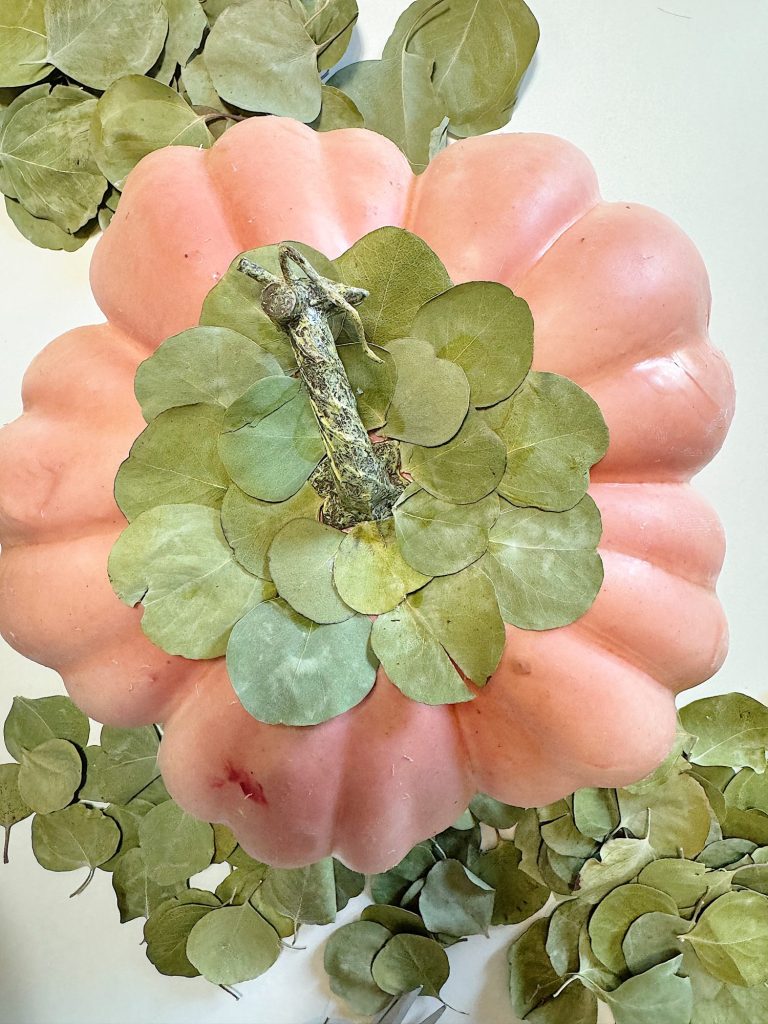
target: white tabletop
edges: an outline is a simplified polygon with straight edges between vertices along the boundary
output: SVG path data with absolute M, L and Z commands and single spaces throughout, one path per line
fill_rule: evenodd
M 678 221 L 699 247 L 710 270 L 714 299 L 711 334 L 733 364 L 738 390 L 738 413 L 722 455 L 698 478 L 698 486 L 718 508 L 729 536 L 729 550 L 720 590 L 732 627 L 732 652 L 722 672 L 695 695 L 740 688 L 768 700 L 768 682 L 764 678 L 768 555 L 765 540 L 768 355 L 767 166 L 768 87 L 765 80 L 765 40 L 768 35 L 768 3 L 754 0 L 529 0 L 541 24 L 542 41 L 511 129 L 560 133 L 584 149 L 595 163 L 607 199 L 630 199 L 658 207 Z M 109 877 L 101 871 L 83 896 L 68 901 L 74 877 L 43 871 L 31 856 L 28 821 L 13 828 L 10 865 L 0 867 L 0 1024 L 315 1024 L 342 1010 L 329 996 L 322 968 L 322 944 L 329 929 L 302 929 L 303 951 L 287 952 L 265 977 L 243 986 L 240 1004 L 202 980 L 164 979 L 146 961 L 141 945 L 141 921 L 120 927 Z M 47 342 L 68 328 L 101 319 L 88 288 L 87 272 L 92 243 L 76 255 L 47 253 L 22 240 L 2 211 L 0 227 L 0 423 L 20 413 L 20 382 L 25 366 Z M 505 951 L 515 932 L 496 928 L 490 939 L 476 938 L 450 951 L 452 973 L 445 997 L 468 1016 L 446 1013 L 445 1024 L 513 1024 L 506 994 Z M 56 674 L 24 660 L 0 640 L 0 716 L 4 719 L 14 694 L 40 696 L 62 690 Z M 407 5 L 406 0 L 360 0 L 361 22 L 355 56 L 376 57 L 396 17 Z M 361 904 L 359 899 L 340 919 L 353 919 Z

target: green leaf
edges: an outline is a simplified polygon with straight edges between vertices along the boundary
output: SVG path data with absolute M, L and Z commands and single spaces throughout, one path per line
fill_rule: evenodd
M 268 560 L 268 552 L 275 537 L 285 525 L 298 519 L 317 519 L 322 499 L 310 484 L 305 484 L 295 495 L 283 502 L 263 502 L 246 494 L 234 484 L 228 491 L 222 507 L 222 524 L 225 535 L 241 565 L 251 573 L 267 580 L 271 579 Z
M 657 855 L 664 857 L 672 857 L 680 854 L 691 859 L 702 851 L 707 842 L 712 818 L 711 806 L 703 788 L 687 773 L 671 777 L 661 786 L 649 793 L 639 796 L 619 791 L 619 801 L 622 817 L 622 823 L 638 836 L 644 833 L 650 817 L 650 829 L 648 838 Z
M 60 739 L 51 739 L 27 752 L 22 752 L 22 762 L 18 780 L 19 792 L 23 800 L 37 813 L 46 814 L 62 809 L 71 803 L 83 777 L 83 763 L 78 749 L 70 742 Z
M 746 840 L 730 838 L 710 843 L 695 859 L 709 869 L 718 869 L 732 867 L 738 863 L 747 862 L 747 858 L 757 849 L 756 843 Z
M 63 230 L 51 220 L 36 217 L 29 213 L 21 203 L 6 196 L 5 201 L 6 210 L 10 219 L 19 232 L 36 246 L 54 251 L 74 252 L 80 249 L 94 234 L 97 226 L 95 221 L 88 222 L 83 228 L 73 234 Z
M 575 825 L 570 808 L 566 813 L 542 824 L 541 831 L 542 838 L 551 851 L 568 858 L 582 860 L 594 854 L 596 845 L 594 840 L 582 834 Z
M 411 335 L 429 342 L 439 357 L 453 361 L 463 369 L 470 383 L 472 404 L 477 407 L 492 406 L 509 397 L 522 383 L 530 369 L 533 352 L 533 321 L 528 304 L 505 286 L 494 282 L 476 281 L 458 285 L 428 301 L 417 313 L 410 330 Z
M 443 576 L 457 573 L 479 559 L 487 550 L 490 532 L 499 515 L 500 504 L 495 493 L 471 504 L 457 505 L 436 498 L 426 491 L 411 486 L 397 502 L 393 511 L 396 532 L 402 554 L 410 565 L 429 576 Z
M 486 794 L 478 793 L 471 801 L 469 807 L 470 811 L 477 820 L 486 824 L 495 829 L 506 829 L 511 828 L 519 822 L 523 812 L 521 808 L 499 802 Z
M 747 989 L 741 987 L 720 984 L 701 971 L 693 972 L 691 979 L 694 987 L 694 1014 L 691 1024 L 753 1024 L 768 1018 L 768 987 L 763 986 Z M 703 983 L 706 983 L 706 991 L 702 993 Z
M 34 810 L 26 804 L 19 791 L 18 782 L 20 768 L 18 764 L 0 764 L 0 827 L 4 829 L 5 833 L 3 852 L 3 862 L 8 864 L 8 849 L 11 827 L 32 814 Z
M 661 859 L 653 862 L 643 869 L 638 878 L 640 883 L 668 894 L 675 902 L 679 910 L 683 911 L 694 907 L 707 890 L 707 881 L 705 877 L 706 868 L 704 864 L 679 858 L 677 859 Z
M 321 111 L 317 118 L 311 122 L 310 127 L 322 132 L 335 130 L 343 128 L 364 128 L 364 118 L 351 98 L 339 89 L 332 86 L 322 85 L 322 104 Z
M 357 0 L 299 0 L 306 11 L 304 26 L 316 45 L 319 71 L 324 71 L 333 67 L 343 56 L 348 46 L 358 15 Z
M 131 802 L 130 806 L 111 804 L 104 809 L 104 813 L 118 824 L 121 835 L 120 844 L 111 858 L 99 866 L 101 870 L 109 872 L 113 871 L 121 857 L 130 850 L 139 846 L 139 826 L 143 817 L 152 809 L 154 805 L 141 799 L 136 799 Z
M 10 105 L 0 126 L 0 160 L 8 188 L 31 216 L 51 221 L 64 231 L 73 234 L 94 218 L 107 188 L 107 182 L 96 166 L 90 151 L 90 125 L 97 101 L 81 89 L 57 85 L 49 95 L 42 86 L 33 100 L 24 93 Z
M 653 850 L 646 837 L 642 839 L 612 839 L 605 843 L 600 850 L 600 858 L 588 859 L 579 875 L 579 895 L 591 904 L 597 904 L 607 893 L 635 878 L 645 866 L 655 859 Z
M 615 790 L 591 788 L 577 790 L 573 797 L 573 809 L 574 823 L 582 834 L 601 841 L 619 825 L 620 815 Z
M 435 447 L 403 445 L 403 469 L 423 488 L 437 498 L 457 504 L 466 504 L 476 502 L 495 490 L 503 475 L 506 464 L 506 450 L 502 441 L 474 411 L 470 411 L 457 434 L 446 443 Z
M 490 926 L 494 907 L 494 892 L 490 885 L 472 873 L 456 859 L 440 860 L 429 872 L 419 899 L 419 909 L 428 931 L 459 937 L 477 934 L 487 934 Z
M 378 616 L 372 627 L 371 645 L 389 679 L 408 697 L 421 703 L 436 705 L 463 702 L 473 699 L 473 694 L 461 678 L 439 640 L 433 633 L 429 624 L 412 601 L 407 600 L 390 612 Z
M 520 924 L 542 909 L 550 897 L 550 890 L 536 882 L 520 869 L 521 853 L 512 842 L 500 841 L 494 848 L 482 854 L 474 866 L 476 872 L 495 892 L 491 924 L 496 925 Z
M 720 980 L 731 984 L 749 987 L 764 984 L 768 979 L 768 897 L 749 891 L 726 893 L 705 909 L 686 939 L 707 971 Z
M 481 565 L 494 585 L 503 620 L 522 629 L 543 630 L 567 625 L 579 618 L 591 607 L 603 582 L 603 565 L 596 548 L 601 536 L 602 527 L 599 509 L 588 495 L 572 509 L 558 513 L 518 507 L 502 499 L 499 516 L 489 534 L 488 551 Z
M 690 751 L 690 759 L 698 765 L 726 765 L 735 768 L 750 767 L 760 773 L 765 772 L 768 762 L 768 707 L 748 695 L 738 693 L 730 693 L 696 701 L 680 709 L 680 719 L 684 728 L 697 738 Z
M 670 896 L 648 886 L 635 883 L 621 886 L 608 893 L 596 908 L 589 922 L 589 934 L 593 950 L 598 959 L 616 975 L 624 975 L 628 969 L 622 950 L 622 944 L 631 924 L 644 915 L 651 913 L 660 913 L 676 915 L 677 907 Z
M 317 69 L 316 48 L 296 11 L 280 0 L 251 0 L 226 8 L 216 21 L 205 45 L 205 60 L 215 88 L 223 100 L 245 110 L 290 117 L 310 123 L 319 115 L 321 103 L 321 84 Z
M 364 614 L 382 614 L 396 608 L 407 594 L 424 586 L 432 578 L 415 570 L 403 557 L 399 548 L 393 520 L 361 523 L 345 534 L 334 565 L 333 575 L 338 593 L 349 606 Z
M 733 883 L 736 886 L 744 887 L 768 897 L 768 864 L 756 864 L 754 865 L 749 865 L 739 868 L 734 872 Z
M 263 888 L 266 897 L 276 905 L 278 909 L 297 924 L 330 924 L 336 919 L 336 881 L 332 857 L 328 857 L 307 867 L 292 869 L 273 869 L 268 872 Z
M 605 993 L 604 997 L 612 1010 L 616 1024 L 645 1024 L 650 1019 L 656 1024 L 689 1024 L 693 1008 L 693 999 L 690 979 L 677 976 L 676 972 L 681 964 L 681 956 L 651 969 L 644 974 L 630 979 L 614 991 Z
M 131 729 L 104 726 L 101 735 L 101 744 L 105 757 L 100 767 L 100 799 L 124 805 L 140 795 L 144 798 L 146 789 L 161 777 L 157 761 L 159 738 L 155 727 L 150 725 Z
M 451 281 L 442 263 L 430 247 L 419 237 L 401 228 L 383 227 L 370 232 L 334 261 L 338 277 L 349 285 L 366 289 L 371 294 L 359 308 L 368 343 L 388 347 L 389 342 L 407 336 L 418 309 L 427 301 L 450 287 Z M 326 273 L 319 266 L 319 273 Z
M 280 596 L 286 600 L 296 612 L 320 624 L 340 622 L 354 615 L 354 609 L 345 604 L 334 585 L 333 572 L 334 560 L 344 539 L 344 534 L 313 519 L 297 518 L 286 524 L 275 537 L 269 550 L 269 571 Z
M 200 0 L 163 0 L 169 18 L 169 28 L 159 65 L 151 70 L 152 76 L 165 84 L 170 84 L 175 75 L 179 66 L 184 67 L 189 59 L 200 44 L 207 26 L 207 20 Z
M 376 904 L 388 904 L 401 902 L 402 898 L 411 884 L 425 875 L 437 861 L 432 845 L 428 842 L 423 842 L 415 846 L 393 869 L 373 876 L 371 880 L 371 895 Z
M 332 992 L 349 1003 L 355 1011 L 364 1014 L 373 1014 L 385 1008 L 391 1001 L 390 995 L 383 992 L 373 980 L 372 967 L 375 958 L 392 937 L 390 932 L 379 924 L 368 921 L 358 921 L 344 926 L 333 933 L 325 946 L 324 963 Z
M 196 107 L 206 107 L 212 111 L 227 112 L 228 108 L 220 99 L 213 85 L 203 54 L 199 52 L 180 69 L 180 81 L 190 103 Z
M 526 1018 L 527 1024 L 597 1024 L 598 1006 L 596 996 L 577 980 L 535 1008 Z
M 36 699 L 16 696 L 13 700 L 12 706 L 4 725 L 4 741 L 8 751 L 15 760 L 21 761 L 23 752 L 33 750 L 38 746 L 52 739 L 64 739 L 82 748 L 87 744 L 90 730 L 89 720 L 73 703 L 69 697 L 56 695 Z
M 158 884 L 165 886 L 184 881 L 209 866 L 212 860 L 214 848 L 213 831 L 210 824 L 198 820 L 185 812 L 172 801 L 167 801 L 152 809 L 142 820 L 139 829 L 139 837 L 149 877 Z
M 129 173 L 145 155 L 167 146 L 183 145 L 206 149 L 214 142 L 203 118 L 175 90 L 160 82 L 140 75 L 129 75 L 114 82 L 99 100 L 94 113 L 92 132 L 93 153 L 99 169 L 112 184 L 121 190 Z
M 319 428 L 306 390 L 298 380 L 283 376 L 269 376 L 258 381 L 226 411 L 219 443 L 219 455 L 232 480 L 249 495 L 269 501 L 283 501 L 295 494 L 306 481 L 326 453 Z
M 447 955 L 438 942 L 433 939 L 411 934 L 400 934 L 391 938 L 373 960 L 372 971 L 374 982 L 384 991 L 397 996 L 420 988 L 423 995 L 437 997 L 448 978 L 450 970 Z
M 376 673 L 376 666 L 369 651 L 370 620 L 358 615 L 340 623 L 319 625 L 295 612 L 283 600 L 271 600 L 253 609 L 234 628 L 227 652 L 227 664 L 233 687 L 245 709 L 254 717 L 269 724 L 314 725 L 343 713 L 360 702 L 372 688 Z
M 548 919 L 538 919 L 510 946 L 508 959 L 510 970 L 510 993 L 513 1011 L 521 1018 L 526 1018 L 530 1012 L 554 995 L 562 987 L 562 980 L 550 963 L 545 947 L 548 925 Z
M 386 928 L 392 935 L 404 933 L 428 936 L 428 931 L 421 917 L 417 914 L 397 906 L 371 904 L 363 909 L 360 920 L 373 922 Z
M 258 380 L 266 376 L 280 376 L 281 370 L 276 360 L 251 340 L 227 328 L 197 326 L 168 339 L 137 370 L 135 389 L 145 419 L 148 423 L 167 410 L 175 407 L 205 404 L 227 408 L 239 398 Z
M 140 602 L 145 606 L 141 627 L 150 639 L 169 653 L 195 659 L 217 657 L 224 654 L 232 627 L 249 609 L 273 596 L 274 588 L 246 572 L 236 561 L 221 529 L 219 515 L 215 510 L 192 505 L 164 505 L 144 513 L 125 530 L 114 546 L 109 561 L 109 575 L 116 593 L 127 604 L 134 606 Z
M 501 127 L 508 121 L 522 79 L 532 59 L 539 40 L 539 28 L 534 16 L 522 0 L 499 4 L 489 0 L 453 0 L 436 4 L 425 0 L 407 10 L 398 23 L 384 51 L 385 56 L 407 44 L 410 51 L 434 61 L 433 82 L 443 108 L 450 119 L 452 132 L 463 136 L 479 134 Z M 431 11 L 431 17 L 423 17 L 426 11 Z
M 36 815 L 32 823 L 32 841 L 33 853 L 43 868 L 53 871 L 71 871 L 86 866 L 92 869 L 109 859 L 114 853 L 120 841 L 120 832 L 117 824 L 100 810 L 88 808 L 81 804 L 75 804 L 45 815 Z
M 147 917 L 174 893 L 177 886 L 162 886 L 150 879 L 147 872 L 143 852 L 138 846 L 129 850 L 118 858 L 112 874 L 112 885 L 116 895 L 121 924 L 142 917 Z
M 620 985 L 620 979 L 606 968 L 592 950 L 588 931 L 585 927 L 579 935 L 578 942 L 579 969 L 577 975 L 581 982 L 594 991 L 599 990 L 603 992 L 612 991 Z
M 235 867 L 219 884 L 216 889 L 216 895 L 224 904 L 239 906 L 252 899 L 255 894 L 260 888 L 269 870 L 266 865 L 257 863 L 252 866 Z
M 289 373 L 296 372 L 296 363 L 288 336 L 267 317 L 260 305 L 262 287 L 237 269 L 243 257 L 257 263 L 275 275 L 280 275 L 278 245 L 270 245 L 248 251 L 236 257 L 220 281 L 208 294 L 203 305 L 200 322 L 204 325 L 227 327 L 255 341 L 266 351 L 275 357 L 283 370 Z M 338 271 L 328 258 L 311 247 L 295 241 L 285 242 L 298 249 L 321 275 L 333 280 L 338 279 Z
M 652 912 L 640 916 L 631 923 L 622 942 L 622 952 L 631 975 L 641 975 L 656 966 L 680 955 L 683 950 L 679 938 L 692 928 L 692 924 L 676 915 L 659 912 Z
M 579 955 L 579 938 L 593 908 L 587 903 L 576 899 L 560 903 L 555 909 L 550 917 L 545 946 L 552 965 L 560 977 L 578 972 L 580 960 Z
M 507 468 L 498 489 L 501 494 L 515 505 L 532 506 L 550 511 L 564 511 L 574 507 L 584 497 L 589 481 L 589 468 L 604 456 L 608 443 L 608 432 L 598 406 L 582 389 L 566 378 L 550 373 L 531 372 L 516 393 L 487 414 L 489 424 L 504 441 L 507 452 Z
M 15 87 L 33 84 L 46 77 L 52 70 L 51 64 L 46 63 L 47 43 L 44 12 L 46 0 L 4 0 L 0 24 L 0 87 Z
M 431 447 L 444 444 L 456 435 L 469 410 L 469 385 L 463 371 L 455 363 L 436 357 L 432 348 L 427 342 L 413 338 L 401 338 L 388 343 L 388 349 L 394 360 L 397 374 L 397 380 L 387 415 L 387 421 L 380 431 L 383 435 L 416 444 Z
M 48 61 L 72 79 L 94 89 L 104 90 L 122 76 L 145 73 L 154 65 L 162 50 L 168 30 L 168 15 L 161 0 L 111 0 L 107 5 L 101 0 L 46 0 L 46 23 L 48 35 Z
M 334 859 L 333 866 L 335 885 L 336 907 L 337 913 L 344 909 L 350 900 L 360 895 L 365 887 L 365 876 L 346 867 L 341 861 Z
M 210 906 L 172 901 L 159 907 L 151 913 L 144 927 L 144 937 L 147 957 L 159 972 L 167 976 L 194 977 L 199 976 L 199 971 L 190 962 L 186 953 L 186 947 L 189 935 L 194 925 L 213 910 Z
M 463 673 L 477 685 L 482 686 L 497 668 L 505 646 L 506 636 L 492 586 L 485 575 L 475 567 L 471 567 L 452 577 L 439 577 L 408 599 L 412 607 Z
M 120 466 L 115 483 L 116 501 L 129 522 L 133 522 L 143 513 L 160 506 L 189 504 L 219 509 L 229 486 L 229 479 L 219 456 L 219 437 L 224 411 L 214 406 L 201 404 L 168 409 L 151 422 L 133 443 L 128 459 Z
M 273 927 L 247 902 L 240 906 L 223 907 L 212 911 L 195 924 L 190 933 L 187 945 L 187 955 L 190 962 L 209 982 L 220 985 L 233 985 L 258 977 L 274 964 L 280 952 L 280 940 Z
M 356 398 L 358 412 L 366 430 L 371 431 L 383 426 L 396 386 L 397 372 L 393 357 L 388 351 L 377 346 L 371 347 L 381 361 L 380 363 L 373 361 L 359 345 L 345 344 L 338 347 L 338 353 Z

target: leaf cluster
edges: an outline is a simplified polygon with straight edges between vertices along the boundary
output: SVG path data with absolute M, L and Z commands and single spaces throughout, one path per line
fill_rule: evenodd
M 116 477 L 115 498 L 130 523 L 112 550 L 108 569 L 116 594 L 129 605 L 143 604 L 142 628 L 151 640 L 171 654 L 197 659 L 226 656 L 230 680 L 243 706 L 261 722 L 304 726 L 320 723 L 357 705 L 371 691 L 379 664 L 405 696 L 430 705 L 470 701 L 496 670 L 505 648 L 505 623 L 539 631 L 569 624 L 590 608 L 602 582 L 599 511 L 586 493 L 590 467 L 603 456 L 609 438 L 594 400 L 565 377 L 532 371 L 533 321 L 527 304 L 501 283 L 473 282 L 453 287 L 442 263 L 420 238 L 394 226 L 372 232 L 335 260 L 299 245 L 321 274 L 370 292 L 359 311 L 368 341 L 380 356 L 377 364 L 337 325 L 337 347 L 363 422 L 401 473 L 403 491 L 389 518 L 335 530 L 324 520 L 324 476 L 330 476 L 324 441 L 288 339 L 260 309 L 257 287 L 233 265 L 204 302 L 200 325 L 168 340 L 137 370 L 136 393 L 148 424 Z M 276 245 L 247 253 L 254 261 L 277 271 Z
M 73 251 L 112 220 L 128 173 L 142 157 L 165 146 L 184 145 L 207 149 L 225 129 L 248 117 L 268 113 L 296 118 L 319 131 L 365 126 L 396 141 L 418 171 L 446 143 L 448 127 L 457 135 L 479 134 L 505 123 L 538 39 L 538 26 L 523 0 L 501 4 L 484 0 L 418 0 L 403 14 L 381 60 L 359 62 L 328 78 L 347 50 L 359 14 L 356 0 L 110 0 L 4 0 L 0 31 L 0 185 L 11 220 L 25 237 L 44 248 Z

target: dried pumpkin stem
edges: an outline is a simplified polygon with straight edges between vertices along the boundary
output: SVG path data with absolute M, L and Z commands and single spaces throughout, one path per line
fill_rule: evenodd
M 325 497 L 324 520 L 334 527 L 343 528 L 365 521 L 387 518 L 404 485 L 397 475 L 396 453 L 389 444 L 373 444 L 360 418 L 354 394 L 337 351 L 330 323 L 333 317 L 343 312 L 367 355 L 376 362 L 382 362 L 368 345 L 356 306 L 368 296 L 366 291 L 322 277 L 299 251 L 290 245 L 280 245 L 279 258 L 283 281 L 246 257 L 240 261 L 238 269 L 264 286 L 260 300 L 264 313 L 289 336 L 299 371 L 317 420 L 327 455 L 327 465 L 322 463 L 312 482 Z

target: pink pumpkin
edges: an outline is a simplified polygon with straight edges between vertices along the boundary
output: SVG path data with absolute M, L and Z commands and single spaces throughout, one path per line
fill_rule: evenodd
M 75 330 L 54 341 L 34 361 L 24 382 L 25 414 L 0 434 L 0 627 L 11 644 L 27 656 L 59 671 L 75 701 L 96 720 L 122 726 L 163 722 L 161 765 L 168 788 L 185 809 L 205 819 L 228 823 L 250 854 L 279 866 L 303 865 L 333 852 L 354 869 L 376 872 L 394 864 L 414 843 L 450 825 L 478 789 L 506 802 L 527 805 L 551 802 L 578 787 L 623 785 L 644 775 L 665 756 L 675 732 L 674 694 L 711 676 L 726 654 L 727 630 L 714 588 L 723 557 L 723 535 L 715 514 L 688 483 L 719 449 L 731 419 L 734 397 L 729 367 L 706 338 L 710 298 L 706 271 L 690 240 L 666 218 L 642 206 L 602 202 L 591 165 L 576 148 L 544 135 L 508 135 L 469 140 L 451 146 L 417 179 L 392 143 L 363 129 L 319 134 L 288 119 L 254 118 L 232 129 L 208 152 L 175 147 L 149 155 L 131 175 L 117 214 L 93 256 L 91 285 L 108 322 Z M 602 511 L 605 584 L 590 612 L 569 627 L 538 634 L 510 628 L 501 667 L 475 701 L 431 708 L 405 699 L 381 672 L 371 695 L 350 712 L 314 728 L 271 727 L 250 718 L 233 693 L 223 660 L 192 663 L 153 647 L 140 628 L 141 611 L 122 606 L 107 581 L 107 554 L 125 523 L 113 500 L 113 477 L 144 424 L 132 390 L 136 368 L 165 338 L 196 324 L 205 295 L 240 251 L 286 239 L 302 240 L 334 257 L 368 231 L 383 225 L 403 225 L 428 241 L 455 280 L 496 279 L 527 299 L 535 317 L 535 367 L 571 376 L 597 400 L 611 429 L 610 451 L 593 473 L 591 493 Z

